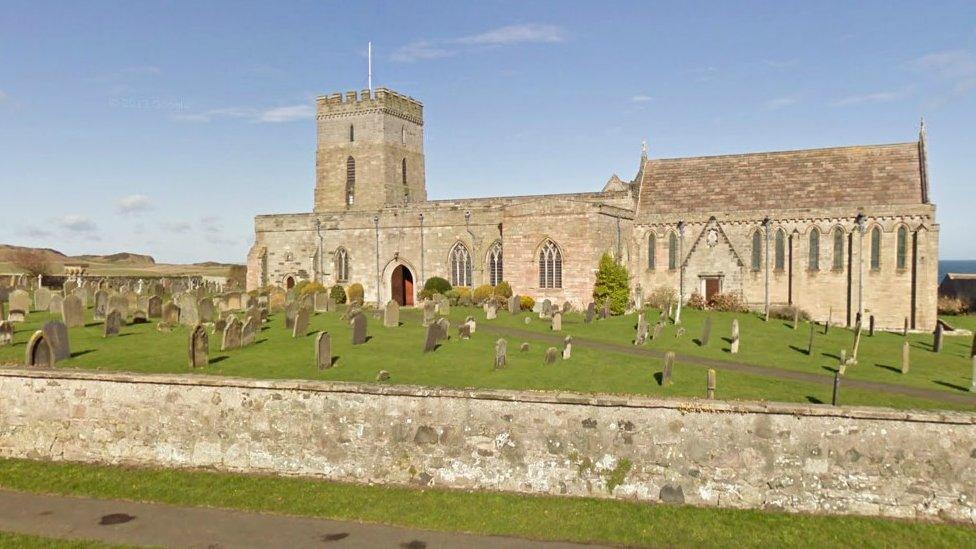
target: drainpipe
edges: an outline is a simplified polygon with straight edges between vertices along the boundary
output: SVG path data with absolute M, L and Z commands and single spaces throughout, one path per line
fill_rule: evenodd
M 420 279 L 419 283 L 422 289 L 424 283 L 426 282 L 425 271 L 425 255 L 424 232 L 424 215 L 422 212 L 419 214 L 420 232 L 421 259 L 420 264 Z
M 323 281 L 323 236 L 321 232 L 321 221 L 317 218 L 314 224 L 316 233 L 318 238 L 318 249 L 317 253 L 318 259 L 316 267 L 316 275 L 315 277 L 317 282 L 322 283 Z
M 379 239 L 379 217 L 374 214 L 373 219 L 375 231 L 375 242 L 376 282 L 376 294 L 377 308 L 381 307 L 380 284 L 380 277 L 379 266 L 380 262 Z
M 472 263 L 472 278 L 474 271 L 474 267 L 473 263 L 475 262 L 478 255 L 477 250 L 476 236 L 470 228 L 470 222 L 471 214 L 470 210 L 466 210 L 464 215 L 465 219 L 466 231 L 471 237 L 472 247 L 471 259 Z M 474 287 L 474 280 L 468 280 L 472 288 Z M 480 271 L 484 274 L 483 267 Z M 482 277 L 482 283 L 484 278 Z
M 770 313 L 770 238 L 771 220 L 767 217 L 763 220 L 763 224 L 765 236 L 765 286 L 764 311 L 765 321 L 768 322 Z
M 684 272 L 683 249 L 683 242 L 685 230 L 685 224 L 683 220 L 677 223 L 679 234 L 678 250 L 679 272 L 679 298 L 675 315 L 674 324 L 677 325 L 681 322 L 680 318 L 684 296 Z
M 859 213 L 855 219 L 858 227 L 859 235 L 859 249 L 858 253 L 859 257 L 858 294 L 858 318 L 863 319 L 864 310 L 863 303 L 864 255 L 863 250 L 864 233 L 866 226 L 866 218 L 863 213 Z

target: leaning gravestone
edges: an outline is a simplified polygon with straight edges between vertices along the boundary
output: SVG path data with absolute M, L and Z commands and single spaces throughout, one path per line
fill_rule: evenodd
M 424 353 L 433 352 L 437 347 L 440 338 L 439 333 L 440 329 L 440 325 L 436 323 L 431 323 L 426 328 L 425 338 L 423 350 Z
M 908 340 L 903 341 L 902 354 L 902 358 L 901 373 L 906 375 L 909 371 L 910 365 L 910 345 Z
M 189 334 L 188 351 L 189 364 L 191 368 L 203 367 L 208 365 L 209 361 L 209 338 L 207 330 L 203 325 L 198 323 L 194 327 Z
M 162 306 L 161 313 L 162 322 L 171 325 L 177 325 L 180 321 L 180 308 L 172 302 L 167 302 Z
M 551 331 L 561 331 L 562 313 L 557 311 L 551 314 Z
M 50 321 L 43 324 L 42 331 L 49 342 L 54 353 L 54 360 L 55 362 L 69 358 L 71 354 L 68 331 L 66 325 L 59 321 Z
M 243 327 L 239 320 L 232 315 L 223 330 L 222 335 L 221 351 L 240 348 L 242 345 L 242 335 Z
M 544 358 L 544 364 L 552 364 L 556 362 L 559 356 L 559 351 L 554 347 L 549 347 L 546 352 Z
M 704 347 L 708 346 L 710 338 L 711 331 L 712 321 L 711 317 L 706 317 L 704 321 L 702 330 L 702 335 L 699 341 L 700 346 Z
M 645 344 L 648 338 L 648 328 L 643 313 L 638 313 L 638 319 L 634 344 L 638 346 Z
M 26 367 L 41 368 L 53 368 L 55 361 L 55 352 L 49 339 L 47 338 L 42 330 L 37 330 L 31 337 L 26 346 L 25 363 Z
M 285 329 L 292 329 L 294 325 L 295 319 L 297 315 L 299 307 L 296 302 L 292 301 L 286 305 L 284 309 L 285 325 Z
M 293 327 L 292 334 L 293 338 L 305 337 L 307 334 L 309 323 L 309 317 L 310 313 L 309 309 L 303 306 L 298 311 L 295 317 Z
M 94 295 L 94 320 L 103 320 L 107 314 L 109 307 L 109 293 L 105 290 L 97 290 Z
M 64 299 L 62 295 L 58 293 L 54 293 L 50 301 L 48 311 L 53 315 L 60 316 L 62 312 L 62 308 Z
M 661 386 L 670 386 L 672 383 L 672 375 L 675 358 L 675 353 L 669 350 L 665 355 L 665 362 L 661 380 Z
M 590 302 L 587 307 L 585 314 L 585 318 L 584 322 L 588 324 L 592 322 L 595 315 L 595 303 Z
M 122 319 L 121 312 L 114 308 L 109 310 L 109 311 L 104 322 L 104 337 L 108 337 L 118 335 L 122 324 Z
M 318 333 L 315 339 L 315 359 L 318 370 L 324 370 L 332 367 L 331 338 L 328 332 L 318 332 Z
M 438 333 L 440 340 L 448 340 L 449 336 L 451 324 L 449 320 L 445 318 L 440 318 L 436 323 L 439 327 Z
M 13 328 L 13 324 L 5 320 L 0 320 L 0 347 L 12 344 L 14 331 Z
M 34 311 L 47 311 L 49 308 L 52 295 L 52 291 L 42 287 L 34 291 Z
M 248 316 L 242 325 L 241 338 L 241 346 L 244 347 L 248 346 L 254 343 L 257 331 L 257 327 L 260 323 L 260 317 Z
M 399 327 L 399 315 L 400 317 L 399 305 L 396 301 L 392 300 L 386 304 L 384 311 L 384 327 Z
M 68 328 L 80 327 L 84 326 L 84 310 L 81 300 L 75 295 L 70 295 L 62 302 L 62 320 Z
M 507 362 L 507 341 L 503 339 L 497 339 L 495 346 L 495 355 L 494 368 L 498 369 L 506 367 Z
M 367 331 L 367 320 L 366 315 L 360 312 L 351 317 L 350 323 L 352 328 L 352 345 L 358 345 L 366 343 Z
M 155 295 L 148 298 L 146 305 L 146 311 L 149 318 L 162 318 L 162 298 Z
M 943 325 L 941 322 L 937 322 L 936 328 L 934 332 L 933 345 L 932 345 L 934 353 L 941 353 L 943 346 Z

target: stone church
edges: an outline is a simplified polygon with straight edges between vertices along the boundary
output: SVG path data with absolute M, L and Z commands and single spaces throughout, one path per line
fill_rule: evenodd
M 858 312 L 874 316 L 878 327 L 901 330 L 906 319 L 912 329 L 931 330 L 936 322 L 938 230 L 929 191 L 924 127 L 917 142 L 671 159 L 649 159 L 644 151 L 631 182 L 612 176 L 598 192 L 429 201 L 426 193 L 422 103 L 386 88 L 318 97 L 314 206 L 312 213 L 260 215 L 255 218 L 255 242 L 248 255 L 248 289 L 271 285 L 289 287 L 304 279 L 328 285 L 362 283 L 367 301 L 414 305 L 424 280 L 439 275 L 457 286 L 475 287 L 506 280 L 518 294 L 584 308 L 591 299 L 598 259 L 607 251 L 628 267 L 632 280 L 645 294 L 662 285 L 680 290 L 685 300 L 696 292 L 708 298 L 717 293 L 735 293 L 755 309 L 782 304 L 796 304 L 817 320 L 852 325 Z

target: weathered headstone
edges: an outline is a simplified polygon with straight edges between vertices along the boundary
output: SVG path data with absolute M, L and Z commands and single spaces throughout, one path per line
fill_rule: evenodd
M 847 362 L 852 365 L 855 365 L 857 362 L 858 353 L 862 334 L 862 324 L 860 315 L 858 315 L 855 327 L 854 341 L 851 354 Z
M 829 332 L 830 325 L 832 321 L 832 307 L 829 308 L 828 318 L 825 324 L 824 329 L 824 335 L 827 335 Z
M 296 313 L 292 329 L 292 334 L 293 338 L 305 337 L 307 335 L 310 317 L 310 309 L 302 305 Z
M 672 385 L 672 376 L 675 358 L 675 352 L 669 351 L 665 354 L 664 363 L 661 379 L 661 386 L 668 386 Z
M 257 333 L 261 318 L 252 316 L 247 316 L 242 326 L 241 335 L 241 346 L 245 347 L 253 344 Z
M 901 373 L 906 375 L 909 371 L 910 367 L 910 345 L 908 340 L 904 340 L 902 348 L 902 356 Z
M 571 358 L 572 350 L 572 336 L 568 335 L 564 339 L 564 343 L 562 352 L 562 356 L 563 360 L 567 360 Z
M 119 313 L 123 319 L 128 318 L 129 308 L 129 303 L 128 299 L 120 294 L 111 294 L 108 299 L 108 308 L 106 312 L 106 316 L 113 309 L 119 312 Z
M 5 320 L 0 320 L 0 347 L 12 344 L 13 336 L 14 332 L 13 323 Z
M 390 372 L 386 370 L 380 370 L 375 377 L 375 381 L 382 382 L 390 380 L 391 376 Z
M 709 369 L 707 372 L 706 387 L 706 399 L 715 399 L 716 381 L 716 371 L 713 369 Z
M 812 356 L 813 352 L 816 329 L 816 323 L 811 321 L 810 326 L 810 330 L 808 343 L 807 354 L 808 356 Z
M 60 293 L 56 293 L 52 295 L 49 305 L 48 311 L 53 315 L 60 316 L 62 313 L 62 309 L 64 298 Z
M 651 339 L 654 340 L 658 339 L 661 335 L 665 325 L 663 321 L 660 321 L 655 324 L 651 333 Z
M 520 352 L 528 352 L 530 349 L 529 343 L 527 342 L 523 342 L 520 346 Z
M 170 301 L 165 303 L 161 309 L 162 319 L 163 323 L 171 325 L 177 325 L 180 321 L 181 312 L 179 306 Z
M 792 306 L 793 312 L 792 330 L 796 330 L 798 329 L 799 317 L 799 307 L 794 306 L 793 308 Z
M 559 356 L 559 351 L 554 347 L 549 347 L 546 352 L 544 358 L 544 364 L 552 364 L 556 362 Z
M 322 331 L 317 333 L 315 340 L 315 361 L 318 370 L 324 370 L 332 367 L 331 337 L 329 333 L 324 331 Z
M 103 336 L 108 337 L 115 336 L 119 334 L 123 322 L 121 312 L 116 309 L 110 309 L 105 319 L 103 327 L 104 327 Z
M 516 295 L 512 295 L 508 300 L 508 309 L 511 314 L 516 314 L 520 313 L 521 307 L 520 296 Z
M 433 301 L 429 300 L 425 300 L 422 307 L 423 313 L 423 320 L 422 325 L 426 327 L 431 325 L 435 321 L 436 317 L 436 305 Z
M 84 309 L 81 300 L 75 295 L 70 295 L 63 300 L 62 307 L 62 320 L 68 328 L 80 327 L 84 326 Z
M 875 332 L 875 316 L 870 314 L 869 319 L 869 337 L 873 337 Z
M 639 282 L 635 287 L 634 292 L 634 304 L 637 311 L 642 311 L 644 307 L 644 302 L 643 291 L 642 287 Z
M 937 322 L 936 328 L 934 332 L 933 341 L 933 351 L 936 353 L 941 353 L 943 346 L 943 325 L 941 322 Z
M 55 352 L 49 339 L 47 338 L 42 330 L 38 330 L 32 335 L 27 344 L 25 355 L 25 365 L 30 368 L 53 368 L 55 363 Z
M 476 321 L 474 317 L 470 315 L 466 317 L 465 324 L 469 325 L 470 333 L 472 334 L 476 333 L 477 325 Z
M 199 322 L 213 322 L 215 315 L 215 310 L 213 302 L 210 298 L 203 298 L 198 301 L 198 306 Z
M 46 311 L 49 309 L 52 292 L 45 288 L 41 287 L 34 291 L 34 311 Z
M 547 298 L 542 301 L 540 308 L 539 315 L 540 318 L 550 318 L 553 313 L 552 301 Z
M 109 293 L 105 290 L 100 289 L 94 293 L 94 320 L 103 320 L 108 313 L 109 305 Z
M 431 352 L 437 349 L 438 344 L 441 339 L 439 335 L 440 327 L 437 323 L 432 323 L 426 326 L 426 330 L 423 351 L 424 353 Z
M 292 301 L 285 305 L 284 309 L 284 313 L 285 329 L 292 329 L 294 325 L 295 319 L 298 313 L 299 307 L 298 302 Z
M 55 320 L 46 322 L 42 327 L 42 331 L 49 342 L 54 353 L 54 360 L 55 362 L 69 358 L 71 354 L 68 330 L 64 323 Z
M 225 351 L 242 347 L 243 331 L 243 325 L 235 316 L 231 316 L 222 330 L 222 334 L 221 351 Z
M 588 324 L 592 322 L 595 314 L 595 303 L 591 302 L 587 306 L 585 314 L 584 322 Z
M 146 311 L 149 318 L 162 318 L 162 297 L 155 295 L 149 297 L 147 301 L 147 306 Z
M 648 337 L 648 329 L 643 313 L 638 313 L 638 317 L 636 329 L 636 333 L 634 341 L 634 344 L 638 346 L 645 344 Z
M 470 325 L 463 323 L 458 326 L 458 336 L 459 340 L 470 340 L 471 336 Z
M 352 342 L 352 345 L 358 345 L 366 343 L 367 333 L 367 320 L 366 315 L 361 312 L 351 318 L 350 323 L 352 330 L 351 338 Z
M 702 335 L 699 341 L 700 346 L 704 347 L 708 346 L 710 338 L 711 332 L 712 322 L 712 318 L 709 316 L 704 319 L 702 331 Z
M 437 303 L 437 314 L 444 316 L 450 316 L 450 300 L 444 299 Z
M 732 324 L 731 338 L 730 351 L 731 354 L 737 354 L 739 350 L 740 340 L 740 328 L 739 324 L 738 319 L 733 319 Z
M 16 322 L 23 322 L 27 320 L 28 314 L 31 308 L 30 294 L 23 289 L 17 289 L 10 293 L 8 297 L 8 320 Z
M 198 323 L 194 326 L 189 335 L 188 350 L 189 364 L 191 368 L 203 367 L 209 365 L 209 336 L 207 330 L 203 325 Z
M 493 320 L 497 318 L 497 306 L 494 302 L 486 304 L 485 308 L 486 314 L 486 320 Z
M 391 299 L 386 305 L 384 309 L 384 320 L 383 322 L 385 327 L 398 327 L 399 325 L 400 310 L 399 303 Z
M 847 357 L 847 353 L 846 349 L 841 349 L 839 359 L 839 364 L 837 372 L 842 375 L 845 373 L 848 362 Z
M 148 323 L 148 315 L 144 309 L 137 309 L 132 312 L 132 323 L 137 324 Z
M 445 318 L 441 318 L 437 320 L 436 324 L 438 324 L 439 328 L 438 334 L 441 340 L 447 340 L 449 337 L 451 324 L 449 320 Z
M 507 340 L 499 338 L 495 344 L 495 355 L 494 368 L 498 369 L 503 368 L 507 365 Z
M 315 313 L 322 312 L 331 312 L 329 300 L 329 295 L 326 291 L 316 292 L 313 296 L 313 305 Z
M 836 372 L 834 376 L 832 392 L 832 405 L 837 406 L 839 402 L 839 396 L 841 377 L 841 372 Z
M 197 297 L 189 293 L 185 293 L 180 295 L 175 302 L 179 309 L 179 323 L 188 326 L 194 326 L 200 322 L 200 320 Z
M 603 304 L 600 313 L 600 319 L 603 320 L 608 319 L 611 315 L 609 299 L 606 299 Z
M 556 332 L 561 331 L 562 327 L 562 313 L 558 311 L 551 313 L 551 330 Z

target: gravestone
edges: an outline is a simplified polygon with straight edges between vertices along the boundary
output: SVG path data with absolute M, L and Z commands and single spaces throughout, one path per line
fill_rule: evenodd
M 901 373 L 906 375 L 909 371 L 910 367 L 910 345 L 908 340 L 904 340 L 902 348 L 902 356 Z
M 829 308 L 828 318 L 825 324 L 824 329 L 824 335 L 827 335 L 829 332 L 829 328 L 832 321 L 832 307 Z
M 793 317 L 792 326 L 793 330 L 797 330 L 798 329 L 799 317 L 799 307 L 794 306 L 793 309 Z
M 591 302 L 587 305 L 584 322 L 588 324 L 592 322 L 595 314 L 595 303 Z
M 241 341 L 241 346 L 244 347 L 248 346 L 254 343 L 254 342 L 260 321 L 259 317 L 248 316 L 245 320 L 242 326 Z
M 858 354 L 862 333 L 862 324 L 860 314 L 858 313 L 857 319 L 855 327 L 854 340 L 852 351 L 848 361 L 849 364 L 853 365 L 857 363 Z
M 222 318 L 218 318 L 214 323 L 212 323 L 213 328 L 211 333 L 216 334 L 222 334 L 228 323 L 227 319 Z M 233 315 L 230 316 L 233 318 Z
M 709 369 L 707 372 L 706 389 L 706 399 L 715 399 L 716 381 L 716 371 L 713 369 Z
M 663 321 L 655 323 L 651 336 L 651 339 L 654 340 L 658 339 L 661 335 L 665 325 Z
M 874 315 L 870 315 L 869 318 L 869 337 L 873 337 L 875 332 L 875 319 Z
M 83 309 L 87 308 L 87 306 L 89 299 L 89 295 L 88 290 L 83 288 L 76 289 L 78 290 L 73 291 L 71 295 L 77 296 L 81 301 Z
M 48 321 L 42 326 L 42 331 L 49 342 L 54 353 L 54 360 L 55 362 L 69 358 L 71 354 L 68 331 L 66 325 L 59 321 Z
M 562 352 L 562 356 L 563 360 L 567 360 L 571 358 L 572 348 L 572 336 L 568 335 L 564 339 L 564 344 Z
M 209 298 L 203 298 L 198 301 L 198 313 L 200 322 L 213 322 L 215 311 L 213 301 Z
M 30 368 L 53 368 L 55 363 L 55 352 L 49 340 L 41 329 L 34 332 L 27 344 L 25 355 L 25 365 Z
M 352 345 L 359 345 L 366 342 L 367 334 L 367 320 L 366 315 L 360 312 L 351 318 L 350 322 L 352 329 Z
M 14 329 L 13 328 L 13 323 L 5 320 L 0 320 L 0 347 L 10 345 L 13 340 Z
M 845 373 L 848 362 L 847 359 L 847 352 L 845 348 L 840 351 L 839 362 L 838 373 L 843 374 Z
M 712 323 L 712 319 L 710 316 L 705 318 L 703 325 L 702 331 L 702 335 L 699 342 L 702 347 L 708 346 L 710 338 Z
M 240 321 L 236 317 L 231 316 L 222 331 L 222 336 L 221 351 L 225 351 L 242 347 L 243 331 L 243 327 Z
M 635 288 L 634 295 L 634 301 L 635 307 L 637 311 L 642 311 L 644 307 L 644 302 L 643 291 L 642 286 L 638 283 Z
M 937 322 L 936 328 L 934 333 L 933 348 L 934 353 L 941 353 L 943 346 L 943 325 L 941 322 Z
M 466 317 L 465 323 L 469 326 L 470 333 L 472 334 L 476 333 L 477 325 L 476 321 L 474 317 L 470 315 Z
M 179 323 L 188 326 L 194 326 L 200 322 L 198 305 L 198 301 L 196 297 L 189 293 L 180 294 L 180 296 L 175 302 L 179 309 Z
M 322 331 L 316 335 L 315 342 L 315 360 L 317 369 L 322 370 L 327 369 L 332 367 L 331 337 L 328 332 Z
M 284 311 L 285 329 L 292 329 L 294 326 L 295 319 L 298 313 L 299 307 L 297 302 L 293 301 L 284 306 Z
M 426 353 L 436 350 L 440 338 L 439 334 L 440 328 L 439 324 L 435 323 L 430 323 L 426 328 L 425 338 L 423 352 Z
M 520 301 L 520 296 L 516 295 L 512 295 L 508 300 L 508 309 L 511 314 L 516 314 L 520 313 L 521 308 Z
M 636 330 L 636 334 L 634 340 L 634 344 L 638 346 L 646 343 L 648 336 L 648 329 L 643 313 L 638 313 L 638 316 Z
M 833 384 L 832 397 L 831 401 L 832 405 L 837 406 L 839 403 L 839 394 L 841 378 L 841 372 L 836 372 L 834 376 Z
M 209 365 L 209 335 L 204 325 L 197 323 L 189 333 L 188 352 L 189 364 L 191 368 L 203 367 Z
M 60 293 L 53 294 L 49 304 L 49 308 L 48 311 L 53 315 L 60 316 L 62 313 L 62 309 L 64 298 Z
M 52 292 L 45 288 L 41 287 L 34 291 L 34 311 L 45 311 L 49 310 L 50 303 L 52 296 Z
M 740 336 L 740 329 L 738 319 L 733 319 L 732 324 L 731 342 L 730 349 L 730 354 L 737 354 L 739 350 Z
M 97 290 L 94 295 L 94 320 L 103 320 L 108 313 L 109 305 L 109 293 L 105 290 Z
M 553 313 L 553 309 L 551 300 L 547 298 L 548 299 L 543 300 L 539 314 L 539 318 L 550 318 Z
M 970 358 L 976 356 L 976 330 L 974 330 L 973 340 L 971 345 L 970 354 Z
M 556 332 L 561 331 L 562 327 L 562 313 L 558 311 L 551 313 L 551 330 Z
M 163 323 L 171 325 L 177 325 L 180 321 L 181 312 L 179 306 L 170 301 L 164 304 L 161 310 L 161 318 Z
M 113 308 L 109 310 L 104 321 L 103 329 L 103 337 L 108 337 L 118 335 L 122 325 L 122 319 L 121 312 Z
M 494 302 L 486 304 L 486 320 L 493 320 L 497 318 L 497 306 Z
M 131 312 L 137 308 L 139 304 L 139 295 L 134 292 L 130 292 L 125 295 L 128 306 L 127 311 Z
M 146 305 L 146 311 L 149 318 L 162 318 L 162 298 L 155 295 L 148 298 Z
M 808 356 L 812 356 L 813 352 L 815 335 L 816 331 L 816 323 L 811 321 L 810 326 L 810 330 L 808 343 L 807 354 Z
M 494 368 L 497 369 L 504 368 L 507 364 L 507 340 L 499 338 L 495 344 L 495 355 Z
M 399 327 L 400 308 L 398 302 L 391 300 L 386 305 L 384 309 L 384 327 Z
M 459 340 L 469 340 L 471 336 L 471 332 L 470 325 L 466 323 L 463 323 L 458 326 L 458 334 Z
M 437 314 L 444 316 L 450 316 L 450 302 L 446 299 L 440 301 L 437 305 Z
M 609 300 L 605 300 L 602 306 L 600 313 L 600 319 L 603 320 L 610 318 L 610 307 Z
M 440 336 L 440 340 L 445 340 L 449 339 L 450 330 L 451 324 L 449 320 L 445 318 L 439 318 L 436 323 L 439 327 L 438 335 Z
M 436 305 L 430 300 L 425 300 L 423 303 L 423 318 L 422 325 L 426 327 L 431 325 L 435 321 L 436 315 Z
M 546 365 L 555 363 L 559 356 L 559 351 L 554 347 L 549 347 L 546 352 L 544 358 L 544 363 Z
M 137 309 L 132 312 L 132 324 L 140 324 L 148 322 L 148 315 L 144 309 Z
M 293 338 L 305 337 L 307 334 L 309 323 L 310 312 L 309 308 L 302 306 L 298 311 L 295 317 L 294 321 L 292 334 Z
M 29 312 L 31 308 L 30 294 L 22 289 L 17 289 L 10 293 L 8 297 L 8 319 L 12 321 L 21 322 L 26 321 Z
M 675 358 L 675 352 L 669 351 L 665 354 L 664 363 L 664 367 L 661 379 L 661 386 L 668 386 L 672 385 L 672 376 Z
M 315 313 L 322 312 L 330 312 L 331 310 L 329 306 L 329 295 L 326 291 L 321 291 L 313 294 L 313 305 Z
M 108 307 L 106 311 L 106 316 L 113 309 L 118 311 L 122 318 L 127 318 L 129 311 L 129 300 L 120 294 L 111 294 L 108 299 Z
M 84 326 L 84 309 L 81 300 L 75 295 L 70 295 L 62 302 L 62 320 L 68 328 L 80 327 Z

